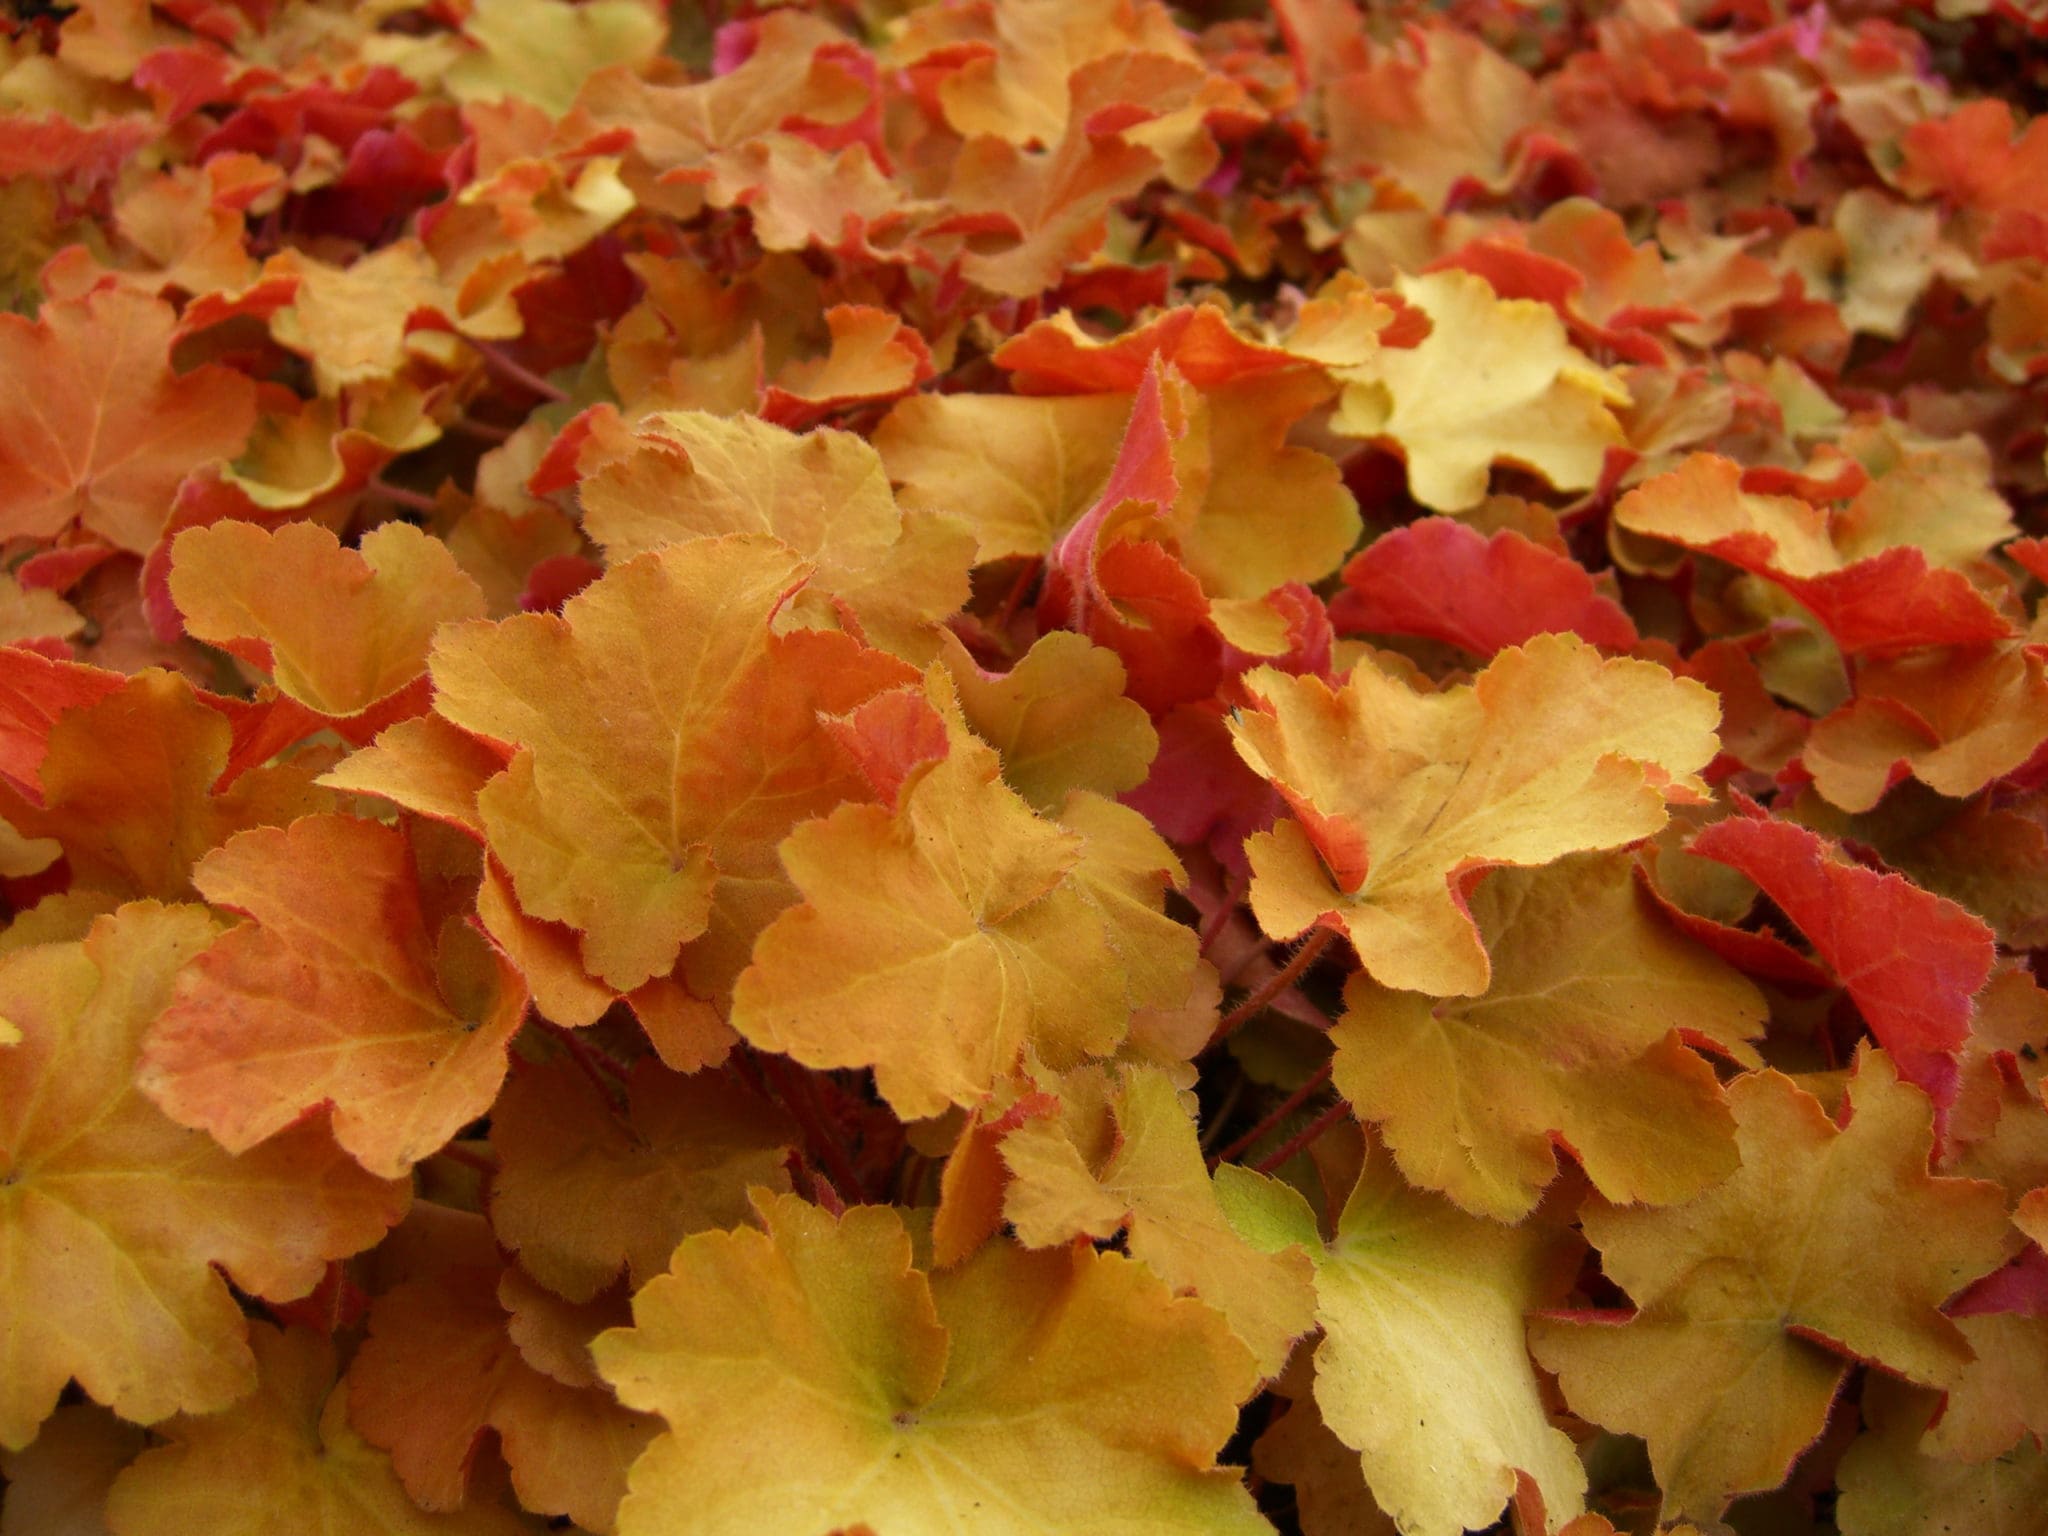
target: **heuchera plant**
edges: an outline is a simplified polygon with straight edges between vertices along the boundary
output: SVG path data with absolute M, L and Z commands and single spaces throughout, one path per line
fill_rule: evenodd
M 0 1341 L 3 1536 L 485 1536 L 572 1528 L 599 1536 L 1338 1536 L 2039 1533 L 2048 1514 L 2048 998 L 2034 977 L 2048 927 L 2048 157 L 2042 0 L 1386 0 L 727 0 L 78 0 L 0 20 Z

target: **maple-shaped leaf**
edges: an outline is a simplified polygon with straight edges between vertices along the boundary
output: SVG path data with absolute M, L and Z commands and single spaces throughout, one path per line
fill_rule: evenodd
M 1406 461 L 1409 491 L 1421 503 L 1439 512 L 1460 512 L 1484 500 L 1491 466 L 1499 462 L 1534 470 L 1560 490 L 1587 490 L 1598 481 L 1608 449 L 1624 445 L 1614 408 L 1629 403 L 1626 388 L 1571 345 L 1555 311 L 1538 301 L 1499 299 L 1482 277 L 1451 270 L 1397 280 L 1401 296 L 1429 317 L 1432 332 L 1415 348 L 1382 348 L 1369 363 L 1344 373 L 1347 381 L 1332 426 L 1342 433 L 1392 442 Z
M 702 1233 L 682 1242 L 669 1269 L 634 1297 L 635 1327 L 600 1335 L 592 1347 L 600 1370 L 627 1406 L 661 1415 L 669 1428 L 634 1466 L 619 1518 L 620 1536 L 652 1536 L 684 1524 L 706 1536 L 810 1536 L 842 1529 L 921 1531 L 968 1525 L 991 1536 L 1040 1536 L 1119 1529 L 1249 1536 L 1268 1529 L 1234 1474 L 1213 1464 L 1257 1375 L 1248 1355 L 1217 1315 L 1191 1299 L 1176 1299 L 1139 1263 L 1085 1247 L 1031 1252 L 994 1242 L 961 1267 L 928 1275 L 913 1266 L 912 1243 L 895 1209 L 860 1206 L 835 1219 L 789 1195 L 761 1200 L 762 1230 Z M 1146 1361 L 1144 1371 L 1107 1368 L 1114 1359 Z
M 914 679 L 909 667 L 842 634 L 773 632 L 770 621 L 807 574 L 796 554 L 774 540 L 753 534 L 669 545 L 616 567 L 565 604 L 562 613 L 452 626 L 439 634 L 430 663 L 438 712 L 464 728 L 519 749 L 477 797 L 492 851 L 509 872 L 523 911 L 579 931 L 586 968 L 622 993 L 673 970 L 682 945 L 706 933 L 720 886 L 740 958 L 765 915 L 747 908 L 786 900 L 773 859 L 774 843 L 792 824 L 866 791 L 854 766 L 818 722 L 819 713 L 845 713 L 873 693 Z
M 1521 157 L 1513 151 L 1523 131 L 1539 120 L 1539 90 L 1528 74 L 1476 37 L 1454 27 L 1409 28 L 1400 48 L 1370 48 L 1360 68 L 1327 81 L 1321 97 L 1331 152 L 1345 168 L 1383 171 L 1400 181 L 1432 212 L 1438 211 L 1458 188 L 1470 184 L 1504 191 L 1519 174 Z
M 167 1443 L 146 1452 L 114 1481 L 105 1515 L 111 1536 L 153 1536 L 168 1529 L 204 1530 L 211 1536 L 266 1536 L 277 1531 L 345 1531 L 362 1536 L 517 1536 L 530 1527 L 509 1509 L 481 1504 L 458 1515 L 428 1515 L 409 1498 L 385 1454 L 366 1443 L 348 1424 L 346 1389 L 336 1382 L 334 1343 L 307 1329 L 280 1330 L 262 1323 L 250 1331 L 259 1373 L 256 1391 L 222 1413 L 179 1418 L 162 1429 Z
M 573 1301 L 588 1301 L 625 1271 L 636 1290 L 662 1270 L 678 1242 L 693 1232 L 736 1225 L 746 1218 L 749 1187 L 787 1188 L 786 1159 L 796 1133 L 757 1096 L 713 1073 L 682 1077 L 645 1060 L 632 1070 L 623 1111 L 616 1110 L 583 1075 L 565 1066 L 521 1066 L 492 1110 L 490 1136 L 500 1166 L 490 1185 L 489 1208 L 495 1235 L 539 1282 Z
M 1902 877 L 1848 862 L 1819 833 L 1757 813 L 1729 817 L 1702 830 L 1689 844 L 1691 852 L 1732 867 L 1755 883 L 1801 931 L 1855 1001 L 1871 1031 L 1909 1078 L 1945 1101 L 1953 1085 L 1953 1056 L 1968 1037 L 1973 997 L 1988 978 L 1995 956 L 1994 934 L 1978 917 Z
M 1384 985 L 1441 996 L 1477 995 L 1489 984 L 1485 949 L 1464 910 L 1457 881 L 1473 869 L 1500 864 L 1539 865 L 1573 852 L 1616 846 L 1656 832 L 1665 822 L 1667 801 L 1702 798 L 1706 788 L 1694 775 L 1715 756 L 1718 704 L 1709 690 L 1649 662 L 1606 658 L 1573 636 L 1544 636 L 1500 653 L 1474 683 L 1426 694 L 1366 657 L 1337 691 L 1317 679 L 1260 668 L 1244 679 L 1254 706 L 1235 715 L 1230 726 L 1243 760 L 1277 787 L 1298 816 L 1248 840 L 1254 912 L 1269 935 L 1288 938 L 1322 921 L 1344 931 L 1372 976 Z
M 1754 985 L 1706 950 L 1685 940 L 1648 910 L 1626 853 L 1575 857 L 1537 869 L 1496 870 L 1468 900 L 1491 961 L 1491 985 L 1477 998 L 1438 999 L 1383 987 L 1361 972 L 1346 986 L 1344 1015 L 1334 1030 L 1334 1081 L 1360 1118 L 1375 1122 L 1405 1176 L 1477 1213 L 1512 1221 L 1528 1214 L 1555 1173 L 1555 1146 L 1565 1146 L 1608 1199 L 1662 1203 L 1688 1198 L 1735 1170 L 1734 1126 L 1712 1069 L 1680 1041 L 1682 1037 L 1745 1056 L 1744 1039 L 1760 1032 L 1769 1010 Z
M 1637 644 L 1637 630 L 1625 611 L 1598 590 L 1583 566 L 1563 554 L 1545 548 L 1512 527 L 1485 536 L 1465 522 L 1434 516 L 1381 536 L 1344 565 L 1344 590 L 1330 602 L 1331 619 L 1340 631 L 1404 635 L 1444 641 L 1484 657 L 1547 632 L 1573 632 L 1590 643 L 1625 650 Z
M 406 368 L 410 358 L 407 340 L 415 314 L 438 316 L 459 307 L 433 256 L 415 239 L 404 239 L 372 250 L 345 267 L 292 251 L 270 263 L 294 282 L 290 302 L 270 317 L 270 330 L 279 344 L 311 361 L 317 391 L 324 397 L 338 396 L 344 388 L 393 380 Z
M 1053 813 L 1076 788 L 1112 797 L 1143 783 L 1158 745 L 1158 736 L 1143 707 L 1124 695 L 1126 672 L 1114 653 L 1068 631 L 1055 631 L 1041 636 L 1005 674 L 985 673 L 949 631 L 939 653 L 953 681 L 967 724 L 999 754 L 1005 781 L 1042 813 Z
M 1010 1175 L 1002 1209 L 1020 1241 L 1031 1247 L 1061 1246 L 1082 1238 L 1104 1241 L 1127 1229 L 1127 1251 L 1180 1294 L 1193 1294 L 1223 1314 L 1234 1332 L 1252 1351 L 1262 1376 L 1278 1374 L 1295 1340 L 1314 1326 L 1308 1263 L 1298 1254 L 1266 1255 L 1232 1230 L 1204 1164 L 1194 1125 L 1168 1075 L 1156 1068 L 1126 1068 L 1104 1093 L 1109 1144 L 1098 1158 L 1069 1141 L 1058 1121 L 1043 1117 L 1022 1122 L 998 1143 Z
M 1031 297 L 1056 284 L 1065 269 L 1082 263 L 1103 245 L 1111 209 L 1156 178 L 1162 163 L 1158 153 L 1117 133 L 1092 133 L 1086 127 L 1093 110 L 1076 114 L 1066 133 L 1048 150 L 1032 152 L 990 135 L 968 139 L 953 160 L 943 196 L 957 210 L 952 221 L 962 233 L 980 237 L 964 242 L 958 260 L 962 275 L 990 293 L 1012 298 Z M 1198 72 L 1173 70 L 1179 84 L 1196 84 Z M 1117 115 L 1117 106 L 1105 103 L 1102 110 Z
M 477 0 L 462 23 L 462 35 L 472 46 L 442 76 L 446 88 L 459 102 L 486 101 L 511 95 L 531 102 L 557 117 L 568 110 L 585 78 L 610 65 L 647 63 L 659 53 L 665 29 L 659 16 L 631 0 L 593 0 L 590 4 L 572 5 L 563 0 Z
M 157 542 L 179 482 L 190 472 L 239 452 L 256 420 L 256 386 L 246 376 L 214 363 L 180 375 L 169 360 L 178 318 L 168 303 L 114 287 L 45 306 L 37 322 L 0 314 L 0 510 L 0 536 L 50 540 L 76 524 L 119 548 L 143 555 Z
M 176 899 L 189 895 L 191 868 L 209 851 L 243 828 L 279 823 L 331 806 L 331 797 L 311 784 L 317 768 L 292 762 L 243 773 L 224 789 L 218 786 L 229 767 L 234 728 L 225 714 L 209 706 L 182 676 L 155 670 L 116 680 L 116 688 L 82 707 L 66 710 L 50 726 L 38 771 L 40 802 L 0 783 L 0 815 L 26 836 L 53 838 L 63 847 L 74 884 L 129 895 Z
M 505 1272 L 495 1267 L 457 1265 L 404 1282 L 378 1296 L 369 1309 L 368 1334 L 347 1368 L 348 1423 L 370 1443 L 388 1451 L 405 1490 L 426 1510 L 447 1512 L 468 1507 L 471 1464 L 483 1436 L 494 1433 L 522 1508 L 571 1519 L 584 1530 L 609 1533 L 629 1468 L 660 1426 L 651 1417 L 621 1408 L 597 1378 L 587 1359 L 587 1333 L 577 1347 L 584 1356 L 582 1379 L 567 1383 L 536 1367 L 513 1339 L 511 1309 L 503 1301 Z
M 699 412 L 673 412 L 650 416 L 636 424 L 631 451 L 609 460 L 578 488 L 586 529 L 614 564 L 672 542 L 737 533 L 773 534 L 816 568 L 794 606 L 818 627 L 831 627 L 834 600 L 846 603 L 868 637 L 885 648 L 928 660 L 932 627 L 966 603 L 974 539 L 955 519 L 934 512 L 899 510 L 875 449 L 857 435 L 822 429 L 799 435 L 754 417 L 722 418 Z
M 1854 699 L 1815 723 L 1799 760 L 1829 802 L 1849 812 L 1870 811 L 1893 785 L 1910 775 L 1943 795 L 1961 800 L 2023 767 L 2048 738 L 2048 661 L 2028 646 L 1923 651 L 1899 657 L 1868 659 L 1857 668 Z
M 20 1029 L 21 1041 L 0 1050 L 0 1446 L 25 1445 L 73 1376 L 91 1396 L 135 1423 L 226 1407 L 255 1380 L 245 1320 L 221 1273 L 249 1293 L 286 1301 L 311 1291 L 329 1261 L 367 1247 L 404 1213 L 409 1191 L 363 1174 L 318 1126 L 300 1126 L 240 1158 L 165 1118 L 131 1082 L 144 1029 L 170 1000 L 173 977 L 215 934 L 203 909 L 135 903 L 93 921 L 83 941 L 36 944 L 0 958 L 0 1014 Z
M 1777 1486 L 1798 1454 L 1819 1435 L 1851 1356 L 1928 1385 L 1948 1384 L 1973 1357 L 1964 1335 L 1939 1309 L 1946 1297 L 1999 1264 L 2008 1250 L 2003 1193 L 1995 1184 L 1930 1176 L 1931 1106 L 1882 1052 L 1865 1046 L 1849 1088 L 1847 1124 L 1837 1128 L 1817 1101 L 1776 1071 L 1751 1072 L 1729 1087 L 1743 1166 L 1727 1180 L 1688 1203 L 1668 1207 L 1616 1206 L 1595 1198 L 1580 1213 L 1584 1231 L 1602 1254 L 1603 1268 L 1642 1308 L 1634 1314 L 1584 1314 L 1538 1319 L 1530 1332 L 1537 1357 L 1560 1377 L 1568 1401 L 1582 1416 L 1646 1439 L 1667 1517 L 1715 1522 L 1731 1496 Z
M 914 19 L 890 44 L 888 59 L 895 67 L 949 65 L 935 93 L 949 126 L 960 135 L 992 134 L 1020 144 L 1055 141 L 1066 130 L 1070 108 L 1069 81 L 1076 70 L 1101 60 L 1135 53 L 1193 64 L 1200 57 L 1166 6 L 1154 0 L 1132 5 L 1070 4 L 1001 7 L 985 13 Z
M 1839 1465 L 1837 1519 L 1844 1536 L 1933 1536 L 1942 1531 L 1970 1532 L 1982 1536 L 2030 1536 L 2040 1528 L 2042 1510 L 2048 1507 L 2048 1453 L 2038 1441 L 2025 1442 L 2006 1454 L 1969 1462 L 1929 1452 L 1922 1435 L 1938 1405 L 1932 1395 L 1873 1374 L 1866 1382 L 1861 1406 L 1866 1429 L 1849 1448 Z
M 1615 507 L 1614 527 L 1630 533 L 1655 537 L 1713 556 L 1773 582 L 1809 611 L 1845 653 L 1893 652 L 1927 646 L 1982 644 L 2008 638 L 2012 627 L 1961 571 L 1931 566 L 1923 549 L 1903 542 L 1844 551 L 1851 528 L 1822 509 L 1792 496 L 1754 494 L 1744 489 L 1742 469 L 1729 458 L 1695 453 L 1674 469 L 1629 492 Z
M 324 1106 L 337 1141 L 373 1173 L 397 1178 L 489 1109 L 505 1072 L 505 1048 L 524 1018 L 528 992 L 515 970 L 460 916 L 429 924 L 408 838 L 396 827 L 326 814 L 244 833 L 202 859 L 193 881 L 207 901 L 250 918 L 197 956 L 145 1044 L 137 1081 L 172 1119 L 205 1130 L 231 1151 L 250 1149 Z
M 893 807 L 854 803 L 797 828 L 781 844 L 782 863 L 805 898 L 763 931 L 733 995 L 732 1026 L 754 1043 L 820 1068 L 872 1066 L 878 1090 L 902 1118 L 915 1119 L 979 1101 L 1029 1047 L 1056 1070 L 1116 1049 L 1136 1007 L 1175 1007 L 1187 999 L 1195 955 L 1180 942 L 1189 932 L 1158 913 L 1166 882 L 1182 877 L 1177 859 L 1135 811 L 1077 791 L 1058 822 L 1040 816 L 1001 779 L 998 755 L 966 732 L 955 716 L 947 725 L 947 754 L 915 763 L 897 787 Z
M 441 623 L 483 617 L 483 593 L 440 541 L 405 523 L 387 523 L 365 535 L 356 549 L 344 549 L 330 531 L 310 522 L 290 522 L 273 531 L 248 522 L 230 521 L 185 531 L 173 542 L 170 592 L 191 633 L 270 673 L 283 693 L 324 716 L 356 716 L 423 677 L 432 634 Z
M 1306 1201 L 1292 1187 L 1230 1164 L 1218 1170 L 1217 1185 L 1234 1225 L 1255 1244 L 1272 1252 L 1299 1245 L 1315 1263 L 1316 1318 L 1324 1335 L 1314 1354 L 1315 1400 L 1329 1429 L 1358 1454 L 1372 1496 L 1405 1536 L 1450 1536 L 1493 1523 L 1514 1492 L 1518 1474 L 1534 1479 L 1552 1509 L 1577 1511 L 1587 1482 L 1569 1439 L 1551 1425 L 1523 1337 L 1524 1314 L 1563 1295 L 1581 1249 L 1565 1227 L 1540 1219 L 1513 1228 L 1468 1215 L 1439 1196 L 1406 1185 L 1383 1150 L 1372 1147 L 1326 1244 Z
M 1094 503 L 1119 454 L 1131 400 L 1124 394 L 1043 397 L 919 394 L 896 404 L 875 432 L 874 444 L 898 490 L 902 506 L 949 513 L 964 519 L 977 537 L 980 561 L 1049 553 L 1060 534 Z

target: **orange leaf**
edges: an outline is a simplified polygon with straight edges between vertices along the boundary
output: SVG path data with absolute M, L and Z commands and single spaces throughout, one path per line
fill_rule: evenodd
M 288 523 L 273 532 L 248 522 L 230 521 L 181 533 L 173 544 L 170 590 L 190 632 L 271 673 L 282 692 L 321 714 L 338 718 L 358 715 L 422 676 L 433 632 L 442 623 L 483 616 L 483 595 L 441 542 L 404 523 L 387 523 L 364 536 L 358 549 L 345 549 L 327 529 L 305 522 Z
M 287 1301 L 313 1290 L 330 1260 L 367 1248 L 404 1213 L 410 1189 L 363 1174 L 318 1126 L 298 1126 L 239 1158 L 168 1120 L 131 1082 L 144 1030 L 170 1000 L 173 977 L 215 934 L 203 910 L 136 902 L 94 921 L 84 941 L 32 945 L 0 959 L 0 1014 L 20 1028 L 21 1042 L 0 1049 L 0 1254 L 0 1444 L 17 1449 L 32 1439 L 69 1378 L 134 1423 L 224 1408 L 255 1384 L 247 1322 L 218 1269 L 246 1292 Z
M 466 729 L 518 748 L 510 763 L 478 795 L 482 820 L 526 914 L 579 930 L 585 967 L 620 992 L 672 971 L 682 946 L 716 926 L 713 986 L 737 974 L 752 936 L 786 890 L 773 859 L 774 844 L 788 827 L 849 797 L 865 798 L 866 784 L 817 720 L 913 676 L 904 664 L 835 633 L 774 633 L 769 622 L 809 573 L 794 554 L 773 540 L 755 534 L 672 544 L 615 568 L 552 614 L 454 626 L 442 633 L 431 657 L 438 712 Z
M 331 814 L 244 833 L 200 861 L 193 880 L 207 900 L 253 919 L 219 938 L 193 965 L 146 1044 L 138 1083 L 179 1122 L 206 1130 L 233 1152 L 256 1146 L 323 1106 L 330 1109 L 334 1136 L 366 1169 L 398 1177 L 489 1109 L 504 1074 L 506 1044 L 522 1022 L 528 995 L 518 975 L 458 916 L 432 932 L 423 913 L 411 847 L 401 831 Z
M 155 543 L 179 482 L 192 471 L 238 453 L 256 421 L 256 387 L 247 377 L 212 363 L 178 376 L 169 364 L 177 317 L 166 303 L 121 289 L 109 289 L 45 306 L 39 322 L 0 314 L 0 536 L 50 540 L 77 523 L 120 548 L 142 555 Z

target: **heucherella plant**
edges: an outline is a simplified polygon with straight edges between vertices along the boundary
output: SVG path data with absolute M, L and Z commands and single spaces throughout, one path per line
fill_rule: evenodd
M 1932 1536 L 2040 1531 L 2048 1494 L 2048 462 L 2048 134 L 2032 69 L 2048 30 L 2039 1 L 1485 0 L 717 0 L 77 0 L 0 19 L 0 1536 L 1257 1536 Z

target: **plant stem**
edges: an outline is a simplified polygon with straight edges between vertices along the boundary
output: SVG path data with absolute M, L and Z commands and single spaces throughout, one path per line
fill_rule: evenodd
M 379 477 L 371 477 L 366 488 L 374 495 L 395 505 L 427 515 L 432 515 L 438 511 L 438 504 L 433 497 L 421 492 L 394 485 Z
M 1298 978 L 1322 953 L 1336 936 L 1335 928 L 1320 927 L 1311 935 L 1279 970 L 1256 988 L 1242 1001 L 1223 1016 L 1205 1049 L 1212 1048 L 1259 1014 L 1276 998 L 1294 984 Z
M 565 392 L 540 375 L 519 363 L 497 346 L 474 338 L 466 338 L 494 372 L 548 401 L 556 403 L 566 401 L 569 397 Z
M 764 1053 L 757 1058 L 782 1101 L 799 1123 L 814 1157 L 820 1162 L 830 1179 L 856 1203 L 867 1203 L 864 1184 L 847 1151 L 830 1132 L 807 1072 L 785 1058 Z
M 624 1080 L 623 1070 L 602 1053 L 595 1050 L 569 1030 L 552 1022 L 542 1021 L 542 1028 L 562 1046 L 569 1057 L 614 1114 L 622 1116 L 625 1109 L 622 1087 Z
M 1350 1114 L 1349 1105 L 1340 1100 L 1273 1153 L 1251 1165 L 1254 1171 L 1261 1173 L 1271 1173 L 1313 1144 L 1334 1122 Z
M 1240 1155 L 1270 1134 L 1290 1116 L 1298 1110 L 1330 1080 L 1333 1068 L 1333 1059 L 1323 1063 L 1308 1079 L 1249 1130 L 1207 1158 L 1210 1169 Z

